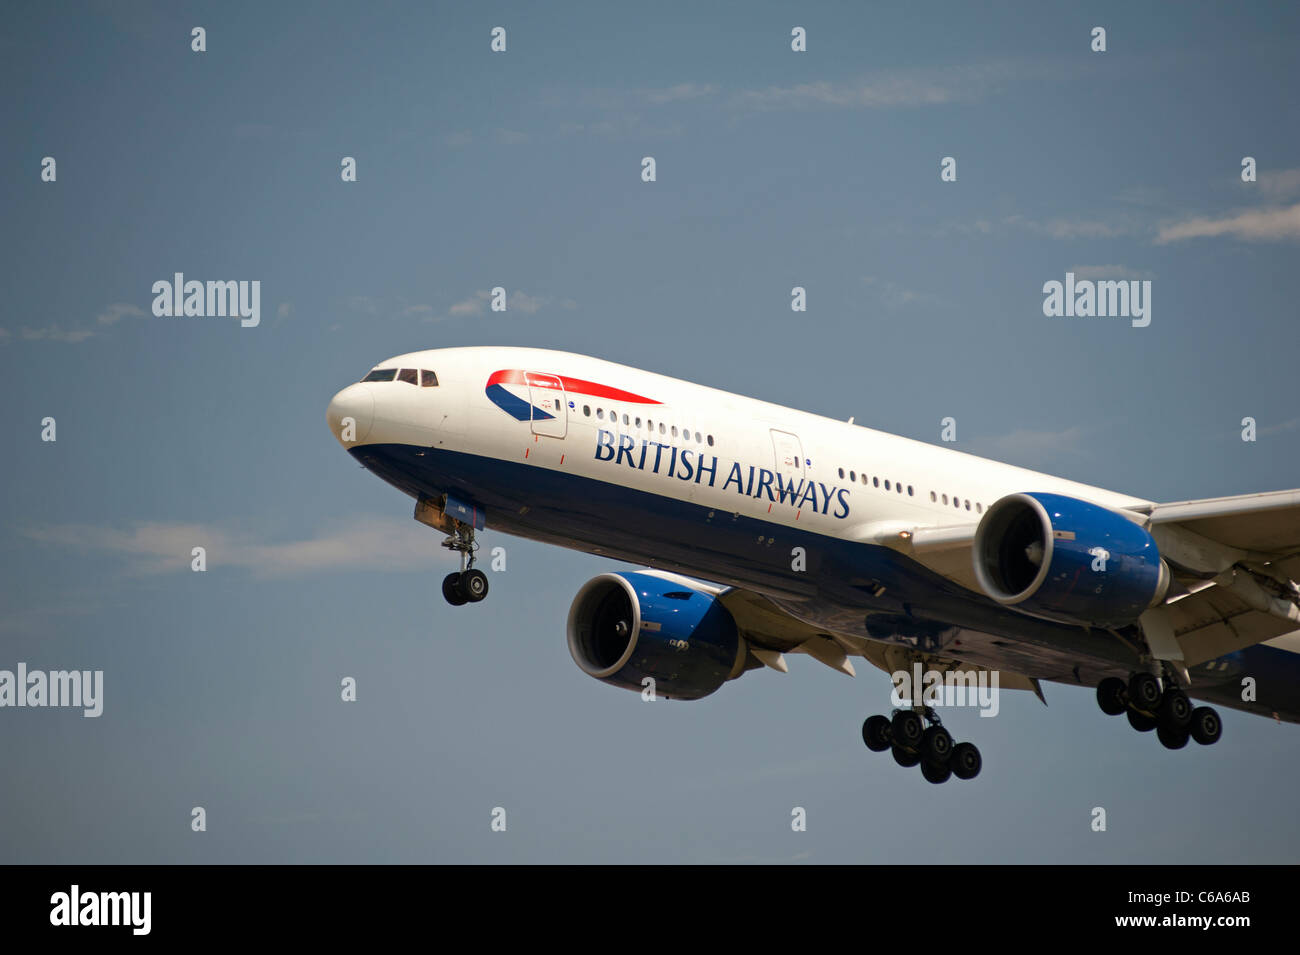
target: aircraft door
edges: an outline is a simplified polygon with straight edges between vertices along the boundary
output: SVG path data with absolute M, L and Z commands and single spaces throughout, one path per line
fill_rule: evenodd
M 539 435 L 563 438 L 567 432 L 567 398 L 563 384 L 557 376 L 539 373 L 527 372 L 525 376 L 529 387 L 529 399 L 532 410 L 531 417 L 532 432 Z
M 770 433 L 773 441 L 775 460 L 775 469 L 778 476 L 778 485 L 787 487 L 802 486 L 805 470 L 805 462 L 799 437 L 791 433 L 771 429 Z

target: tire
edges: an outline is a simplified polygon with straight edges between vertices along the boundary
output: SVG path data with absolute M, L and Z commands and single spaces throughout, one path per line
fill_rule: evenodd
M 1179 689 L 1172 689 L 1164 694 L 1157 717 L 1162 725 L 1166 726 L 1172 730 L 1186 730 L 1190 724 L 1193 710 L 1192 705 L 1185 692 Z
M 957 778 L 965 780 L 976 778 L 982 767 L 982 758 L 977 748 L 969 742 L 962 742 L 954 746 L 949 763 L 953 773 Z
M 453 573 L 445 577 L 442 586 L 443 595 L 447 602 L 453 606 L 460 606 L 466 603 L 468 598 L 461 592 L 460 585 L 460 573 Z
M 1190 735 L 1186 729 L 1168 728 L 1161 724 L 1156 730 L 1157 735 L 1162 745 L 1171 750 L 1181 749 L 1187 745 Z
M 1122 714 L 1128 707 L 1128 689 L 1126 684 L 1122 679 L 1115 677 L 1108 677 L 1099 683 L 1096 690 L 1097 702 L 1102 711 L 1108 715 L 1114 716 Z
M 894 715 L 891 724 L 891 732 L 894 745 L 910 751 L 915 752 L 920 743 L 924 733 L 924 728 L 921 718 L 913 711 L 902 711 Z
M 1190 722 L 1190 735 L 1199 745 L 1212 745 L 1221 737 L 1222 723 L 1217 711 L 1210 707 L 1198 707 L 1193 710 Z
M 923 777 L 932 784 L 940 784 L 945 782 L 951 777 L 952 773 L 951 767 L 946 764 L 936 764 L 927 760 L 921 762 L 921 769 Z
M 1127 712 L 1127 717 L 1132 728 L 1140 732 L 1148 732 L 1156 728 L 1157 724 L 1157 720 L 1153 717 L 1129 709 Z
M 488 578 L 483 572 L 476 569 L 466 570 L 461 576 L 460 589 L 462 593 L 469 602 L 478 602 L 484 599 L 487 595 L 489 587 Z
M 938 765 L 946 765 L 951 757 L 954 744 L 952 738 L 946 729 L 940 726 L 931 726 L 924 731 L 918 750 L 924 761 Z
M 891 744 L 890 733 L 890 721 L 887 717 L 880 715 L 873 715 L 865 720 L 862 729 L 863 740 L 868 749 L 874 752 L 882 752 L 890 748 Z
M 893 745 L 891 749 L 893 757 L 897 764 L 906 768 L 914 767 L 921 762 L 920 756 L 915 753 L 900 749 L 897 745 Z
M 1129 704 L 1131 708 L 1147 715 L 1154 716 L 1157 712 L 1161 702 L 1162 694 L 1159 682 L 1154 675 L 1144 672 L 1134 673 L 1128 684 Z

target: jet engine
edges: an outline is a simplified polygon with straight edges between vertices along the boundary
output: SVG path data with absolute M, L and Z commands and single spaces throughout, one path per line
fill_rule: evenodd
M 1045 493 L 1017 493 L 1001 498 L 990 507 L 979 524 L 973 546 L 974 573 L 982 589 L 992 599 L 1026 613 L 1073 624 L 1118 627 L 1134 623 L 1145 610 L 1163 600 L 1171 577 L 1153 538 L 1143 527 L 1114 511 L 1067 496 Z
M 749 651 L 730 613 L 716 597 L 648 573 L 603 573 L 581 587 L 571 606 L 567 624 L 567 641 L 573 659 L 586 674 L 609 684 L 641 693 L 652 686 L 656 696 L 687 700 L 703 698 L 745 670 Z

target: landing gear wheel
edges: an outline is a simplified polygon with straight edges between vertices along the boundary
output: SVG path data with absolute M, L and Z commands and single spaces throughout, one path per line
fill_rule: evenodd
M 982 766 L 982 758 L 977 748 L 968 741 L 954 745 L 949 763 L 952 773 L 960 779 L 966 780 L 971 779 L 978 775 Z
M 462 593 L 460 583 L 461 576 L 458 572 L 445 576 L 442 586 L 443 597 L 453 606 L 459 606 L 465 604 L 469 598 Z
M 1190 736 L 1198 743 L 1202 745 L 1210 745 L 1218 741 L 1221 735 L 1222 725 L 1217 711 L 1210 707 L 1196 707 L 1192 713 L 1190 723 Z
M 1169 728 L 1164 725 L 1158 725 L 1156 732 L 1160 741 L 1167 749 L 1180 749 L 1186 746 L 1190 736 L 1186 729 Z
M 906 768 L 916 766 L 921 760 L 920 756 L 913 752 L 909 752 L 899 748 L 896 744 L 891 747 L 893 757 L 897 764 Z
M 1108 677 L 1100 682 L 1096 689 L 1097 702 L 1102 711 L 1108 715 L 1119 715 L 1127 709 L 1128 703 L 1128 687 L 1122 679 L 1115 677 Z
M 1127 711 L 1127 717 L 1132 728 L 1140 732 L 1148 732 L 1156 728 L 1157 724 L 1157 720 L 1153 717 L 1148 716 L 1131 709 Z
M 895 747 L 901 747 L 910 751 L 915 752 L 920 743 L 924 733 L 924 726 L 920 716 L 916 713 L 911 711 L 900 711 L 894 715 L 891 725 L 892 739 Z
M 1192 719 L 1192 705 L 1185 692 L 1179 689 L 1171 689 L 1164 694 L 1157 717 L 1161 725 L 1167 727 L 1171 730 L 1186 730 Z
M 946 765 L 952 754 L 953 746 L 953 741 L 948 731 L 941 726 L 932 725 L 923 733 L 918 750 L 924 761 L 937 766 Z
M 932 784 L 940 784 L 947 781 L 952 774 L 952 768 L 947 764 L 938 764 L 925 760 L 921 762 L 921 769 L 923 777 Z
M 1129 704 L 1133 709 L 1148 715 L 1155 715 L 1160 706 L 1162 694 L 1160 683 L 1154 675 L 1144 672 L 1134 673 L 1128 684 Z
M 459 588 L 468 602 L 478 602 L 484 599 L 488 592 L 488 578 L 483 572 L 476 569 L 470 569 L 463 572 L 460 576 Z
M 887 717 L 880 715 L 873 715 L 865 720 L 862 729 L 863 740 L 868 749 L 874 752 L 882 752 L 891 747 L 890 726 L 890 721 Z

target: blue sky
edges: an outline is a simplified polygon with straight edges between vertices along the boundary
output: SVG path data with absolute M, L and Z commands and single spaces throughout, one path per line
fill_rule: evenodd
M 450 560 L 400 496 L 347 459 L 323 423 L 328 397 L 384 357 L 419 348 L 501 343 L 575 350 L 932 442 L 953 415 L 961 449 L 1164 501 L 1300 485 L 1300 417 L 1295 398 L 1300 231 L 1299 13 L 1293 4 L 1042 5 L 612 4 L 29 4 L 14 6 L 0 40 L 1 240 L 8 305 L 0 325 L 0 394 L 11 425 L 3 504 L 0 667 L 104 669 L 105 715 L 93 721 L 61 710 L 1 710 L 0 861 L 334 861 L 1291 862 L 1300 854 L 1291 797 L 1297 781 L 1295 728 L 1227 712 L 1222 745 L 1171 753 L 1100 714 L 1087 691 L 1048 686 L 1049 704 L 1006 693 L 998 719 L 953 712 L 947 724 L 982 747 L 986 770 L 976 782 L 933 787 L 861 747 L 860 720 L 887 707 L 888 678 L 864 665 L 855 681 L 801 658 L 787 675 L 752 673 L 698 703 L 647 706 L 580 673 L 565 648 L 562 623 L 577 587 L 611 562 L 488 534 L 509 553 L 485 605 L 450 609 L 437 588 Z M 1152 281 L 1152 323 L 1044 317 L 1042 285 L 1070 272 Z M 151 284 L 180 270 L 190 278 L 260 280 L 262 323 L 153 317 Z M 504 315 L 483 308 L 481 293 L 500 284 L 513 296 Z M 209 571 L 188 571 L 193 545 L 208 547 Z M 190 832 L 190 807 L 208 810 L 208 832 Z M 808 289 L 808 313 L 789 311 L 794 285 Z M 791 807 L 808 809 L 808 832 L 790 831 Z M 492 807 L 507 808 L 508 832 L 489 831 Z M 808 52 L 790 51 L 791 27 L 807 28 Z M 340 181 L 341 157 L 357 158 L 358 182 Z M 342 677 L 357 679 L 358 702 L 339 701 Z M 939 181 L 942 157 L 957 158 L 957 182 Z M 1239 440 L 1244 416 L 1258 419 L 1259 441 Z M 507 29 L 506 53 L 488 50 L 492 27 Z M 656 157 L 657 182 L 640 181 L 641 157 Z M 1088 828 L 1096 805 L 1108 809 L 1107 833 Z M 206 27 L 207 52 L 190 50 L 191 27 Z M 1242 157 L 1257 159 L 1258 182 L 1241 182 Z M 57 419 L 57 442 L 39 440 L 44 417 Z M 1096 25 L 1107 28 L 1106 53 L 1088 47 Z M 40 180 L 44 156 L 56 158 L 57 181 Z

